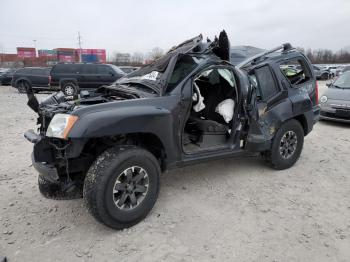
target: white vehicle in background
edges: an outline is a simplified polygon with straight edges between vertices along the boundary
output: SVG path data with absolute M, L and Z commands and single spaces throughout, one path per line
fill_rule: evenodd
M 313 70 L 317 79 L 320 80 L 328 80 L 330 77 L 330 73 L 328 69 L 322 66 L 318 65 L 313 65 Z
M 350 71 L 350 65 L 346 65 L 348 66 L 344 66 L 339 74 L 340 75 L 348 71 Z

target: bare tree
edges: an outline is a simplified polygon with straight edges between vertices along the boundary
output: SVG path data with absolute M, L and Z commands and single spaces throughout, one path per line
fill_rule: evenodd
M 144 54 L 140 52 L 134 52 L 132 56 L 131 57 L 131 63 L 136 66 L 141 65 L 143 64 L 144 60 Z
M 164 52 L 161 48 L 157 47 L 153 48 L 149 55 L 150 60 L 154 60 L 152 61 L 159 59 L 162 55 L 163 57 Z

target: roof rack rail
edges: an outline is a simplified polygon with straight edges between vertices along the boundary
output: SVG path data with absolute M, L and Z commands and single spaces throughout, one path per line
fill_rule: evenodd
M 272 49 L 256 55 L 248 59 L 237 65 L 237 68 L 243 68 L 250 64 L 253 64 L 264 58 L 265 58 L 266 55 L 276 52 L 280 50 L 284 53 L 294 49 L 290 43 L 285 43 L 281 45 Z

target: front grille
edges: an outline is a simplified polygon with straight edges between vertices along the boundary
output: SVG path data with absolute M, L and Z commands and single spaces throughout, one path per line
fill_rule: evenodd
M 322 116 L 338 119 L 350 120 L 350 111 L 345 112 L 347 113 L 339 112 L 337 109 L 335 113 L 333 113 L 321 111 L 320 115 Z

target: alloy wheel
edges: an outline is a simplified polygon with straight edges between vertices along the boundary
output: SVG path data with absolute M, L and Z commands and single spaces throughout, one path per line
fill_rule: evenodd
M 284 159 L 288 159 L 295 153 L 297 146 L 297 136 L 295 132 L 293 131 L 287 131 L 282 137 L 281 141 L 280 142 L 280 146 L 279 148 L 280 154 Z
M 64 90 L 65 90 L 66 95 L 71 96 L 74 94 L 74 87 L 70 85 L 66 85 L 68 86 L 65 86 Z
M 114 203 L 118 209 L 123 210 L 130 210 L 135 208 L 141 204 L 145 197 L 148 191 L 149 183 L 149 178 L 147 172 L 142 168 L 137 166 L 133 166 L 124 170 L 117 178 L 113 188 L 113 199 Z

